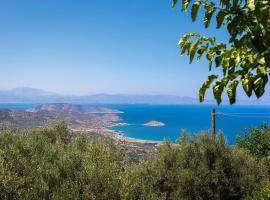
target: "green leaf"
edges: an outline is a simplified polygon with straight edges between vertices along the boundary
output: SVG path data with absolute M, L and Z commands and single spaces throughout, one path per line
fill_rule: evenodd
M 205 82 L 204 83 L 200 89 L 199 94 L 200 103 L 201 102 L 205 101 L 204 100 L 206 90 L 209 89 L 209 88 L 213 82 L 215 80 L 219 77 L 215 75 L 210 75 L 209 77 L 208 75 L 208 80 Z
M 191 64 L 193 60 L 198 47 L 202 42 L 202 39 L 198 39 L 194 45 L 192 45 L 190 52 L 190 64 Z
M 221 65 L 222 57 L 221 56 L 217 56 L 215 59 L 216 67 L 219 67 Z
M 205 28 L 208 28 L 210 24 L 211 19 L 216 9 L 215 4 L 211 3 L 210 5 L 206 6 L 206 10 L 204 18 L 204 22 Z
M 173 9 L 175 7 L 178 1 L 179 0 L 173 0 L 172 7 Z
M 206 46 L 201 46 L 201 47 L 197 52 L 198 55 L 197 60 L 200 60 L 203 55 L 208 49 L 208 47 Z
M 234 58 L 234 66 L 238 66 L 241 60 L 240 56 L 238 53 Z
M 220 28 L 227 14 L 225 11 L 221 10 L 222 11 L 219 11 L 216 17 L 217 24 L 217 28 Z
M 200 2 L 199 0 L 195 2 L 192 7 L 191 13 L 192 21 L 194 22 L 196 20 L 199 9 L 201 5 L 201 0 Z
M 190 62 L 189 63 L 191 64 L 194 58 L 196 51 L 196 49 L 193 44 L 192 50 L 190 52 Z
M 248 55 L 247 58 L 249 62 L 249 63 L 253 63 L 254 61 L 253 55 Z
M 183 46 L 189 39 L 191 37 L 202 37 L 198 34 L 193 32 L 189 32 L 191 33 L 185 35 L 179 40 L 178 44 L 179 46 Z
M 254 84 L 254 89 L 253 87 L 256 97 L 259 98 L 264 94 L 265 90 L 265 86 L 268 81 L 268 77 L 266 76 L 262 76 L 264 77 L 257 75 L 254 79 L 253 86 Z
M 232 80 L 233 80 L 239 77 L 243 72 L 241 70 L 237 70 L 239 71 L 236 71 L 228 76 L 229 79 Z
M 182 0 L 182 10 L 184 13 L 187 9 L 189 5 L 191 0 Z
M 230 64 L 230 58 L 227 57 L 223 59 L 222 62 L 222 66 L 225 68 L 229 68 Z
M 257 72 L 258 74 L 267 75 L 267 67 L 265 66 L 259 66 Z
M 247 0 L 247 7 L 252 11 L 256 10 L 255 9 L 255 5 L 254 0 Z
M 227 70 L 227 68 L 225 67 L 222 68 L 223 76 L 226 76 Z
M 213 70 L 212 69 L 212 67 L 213 61 L 210 61 L 209 64 L 209 71 Z
M 186 43 L 190 36 L 189 35 L 185 35 L 179 40 L 178 45 L 181 46 L 182 46 Z
M 234 104 L 236 100 L 236 90 L 239 83 L 239 82 L 238 80 L 234 80 L 229 87 L 228 86 L 227 93 L 229 98 L 230 104 Z
M 229 81 L 229 77 L 224 77 L 221 81 L 224 87 L 226 87 Z
M 251 74 L 247 74 L 241 79 L 243 88 L 248 97 L 250 97 L 252 94 L 253 78 Z
M 187 51 L 188 55 L 190 55 L 193 48 L 193 45 L 190 41 L 188 44 L 187 42 L 188 46 L 188 49 L 187 47 L 188 53 Z
M 216 38 L 214 37 L 210 38 L 208 38 L 209 41 L 211 45 L 214 45 L 216 40 Z
M 214 56 L 214 54 L 210 52 L 209 51 L 206 55 L 206 56 L 209 61 L 213 61 L 212 60 Z
M 187 49 L 187 46 L 189 45 L 186 44 L 182 46 L 181 49 L 181 55 L 184 55 Z
M 263 57 L 257 61 L 259 64 L 264 65 L 266 63 L 264 57 Z
M 224 86 L 222 82 L 218 81 L 217 81 L 215 85 L 214 87 L 213 85 L 213 93 L 214 97 L 216 100 L 218 104 L 219 105 L 222 101 L 221 95 L 222 95 L 224 88 Z

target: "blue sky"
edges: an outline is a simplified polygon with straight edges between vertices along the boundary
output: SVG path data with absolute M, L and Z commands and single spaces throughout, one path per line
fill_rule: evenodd
M 75 94 L 79 95 L 100 93 L 157 94 L 170 94 L 191 96 L 196 97 L 199 88 L 209 73 L 207 63 L 203 61 L 188 65 L 188 57 L 181 57 L 177 44 L 180 37 L 184 34 L 192 31 L 211 36 L 216 36 L 222 41 L 226 39 L 225 31 L 215 29 L 215 22 L 211 29 L 204 29 L 201 17 L 197 23 L 192 23 L 188 13 L 181 13 L 180 8 L 172 9 L 170 0 L 103 0 L 15 0 L 0 0 L 0 7 L 0 89 L 8 89 L 18 86 L 26 86 L 39 88 L 64 94 Z

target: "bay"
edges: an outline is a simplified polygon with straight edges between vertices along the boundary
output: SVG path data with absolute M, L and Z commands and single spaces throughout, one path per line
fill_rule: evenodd
M 236 135 L 243 135 L 245 130 L 255 126 L 259 127 L 264 122 L 270 125 L 270 106 L 238 106 L 240 105 L 228 106 L 202 105 L 140 105 L 133 104 L 129 105 L 97 105 L 104 107 L 117 109 L 123 112 L 122 114 L 118 114 L 123 118 L 122 122 L 129 125 L 113 127 L 113 129 L 119 132 L 124 136 L 138 139 L 162 141 L 167 139 L 175 142 L 179 137 L 183 128 L 193 134 L 197 134 L 201 132 L 210 132 L 211 126 L 211 109 L 215 108 L 217 112 L 216 125 L 218 130 L 223 131 L 225 136 L 227 139 L 229 144 L 235 144 Z M 16 111 L 22 111 L 37 106 L 37 104 L 13 104 L 9 103 L 7 104 L 0 104 L 0 108 L 4 108 Z M 154 127 L 148 126 L 144 126 L 144 124 L 152 120 L 158 121 L 165 124 L 165 126 L 158 126 Z M 87 107 L 92 105 L 81 105 Z
M 169 139 L 174 142 L 178 139 L 183 128 L 193 134 L 197 134 L 206 131 L 210 132 L 211 126 L 211 109 L 215 108 L 217 113 L 216 122 L 217 131 L 222 131 L 227 139 L 229 144 L 235 144 L 236 135 L 243 135 L 245 129 L 249 129 L 255 126 L 259 127 L 263 122 L 270 124 L 270 106 L 222 106 L 200 105 L 118 105 L 110 107 L 118 109 L 124 112 L 121 116 L 124 122 L 130 125 L 124 126 L 114 127 L 114 130 L 121 132 L 124 136 L 141 139 L 162 141 L 161 140 Z M 152 120 L 159 121 L 165 123 L 165 126 L 158 127 L 151 127 L 142 125 Z

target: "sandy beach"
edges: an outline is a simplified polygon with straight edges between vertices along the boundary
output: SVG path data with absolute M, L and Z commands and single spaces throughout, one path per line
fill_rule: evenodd
M 162 141 L 148 140 L 139 139 L 135 138 L 126 137 L 121 134 L 121 133 L 111 129 L 107 128 L 98 128 L 92 129 L 86 128 L 74 129 L 73 127 L 72 131 L 77 132 L 91 132 L 98 133 L 98 134 L 111 137 L 119 141 L 126 142 L 134 143 L 149 144 L 158 144 L 162 143 Z

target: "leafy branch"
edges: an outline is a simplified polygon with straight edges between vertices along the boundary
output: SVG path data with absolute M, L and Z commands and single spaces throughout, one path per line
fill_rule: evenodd
M 199 61 L 204 55 L 209 63 L 209 71 L 213 71 L 212 65 L 215 63 L 215 68 L 222 68 L 222 78 L 217 75 L 213 74 L 209 76 L 207 81 L 203 84 L 199 92 L 200 102 L 204 101 L 205 92 L 212 86 L 214 97 L 219 105 L 222 101 L 221 95 L 226 89 L 229 100 L 232 105 L 236 100 L 236 93 L 239 82 L 249 98 L 254 92 L 258 99 L 265 93 L 265 87 L 268 81 L 270 65 L 270 1 L 266 0 L 219 0 L 219 7 L 213 1 L 203 0 L 182 0 L 182 11 L 186 12 L 191 4 L 191 15 L 192 21 L 196 21 L 200 9 L 204 9 L 204 24 L 205 28 L 209 27 L 212 19 L 215 15 L 216 23 L 216 28 L 226 27 L 230 36 L 227 43 L 217 43 L 215 37 L 206 37 L 193 32 L 185 35 L 180 39 L 179 44 L 181 50 L 181 54 L 188 54 L 191 64 L 196 56 Z M 173 0 L 173 7 L 177 6 L 178 0 Z

